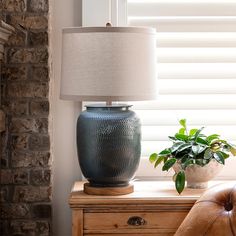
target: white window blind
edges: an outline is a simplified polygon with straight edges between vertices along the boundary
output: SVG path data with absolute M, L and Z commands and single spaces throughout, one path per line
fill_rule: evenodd
M 159 82 L 159 98 L 155 101 L 134 103 L 134 108 L 141 118 L 142 122 L 142 160 L 136 176 L 164 176 L 160 170 L 154 170 L 152 165 L 148 161 L 148 156 L 153 152 L 159 151 L 171 144 L 168 140 L 168 136 L 175 133 L 178 129 L 178 120 L 182 118 L 186 118 L 190 127 L 196 127 L 207 126 L 205 133 L 220 133 L 221 137 L 235 143 L 236 139 L 236 0 L 127 0 L 127 17 L 128 25 L 135 26 L 148 26 L 155 27 L 157 31 L 157 66 Z M 227 160 L 226 166 L 221 176 L 226 176 L 230 177 L 235 176 L 233 165 L 235 166 L 236 161 L 232 158 Z

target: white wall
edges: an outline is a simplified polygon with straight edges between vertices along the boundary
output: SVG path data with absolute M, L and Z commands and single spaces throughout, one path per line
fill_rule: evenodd
M 51 38 L 52 64 L 51 87 L 52 102 L 51 105 L 51 119 L 52 141 L 51 145 L 52 147 L 53 169 L 53 235 L 58 236 L 71 236 L 71 211 L 68 204 L 69 193 L 75 180 L 81 179 L 81 175 L 77 158 L 75 142 L 75 127 L 76 121 L 75 117 L 77 117 L 80 109 L 80 104 L 67 101 L 59 100 L 60 73 L 61 53 L 61 29 L 64 27 L 77 26 L 81 26 L 82 16 L 82 7 L 81 0 L 51 0 Z

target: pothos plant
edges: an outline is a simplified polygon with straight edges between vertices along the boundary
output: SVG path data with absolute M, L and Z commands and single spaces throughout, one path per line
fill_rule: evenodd
M 177 162 L 180 166 L 180 170 L 174 174 L 173 179 L 175 182 L 175 187 L 179 195 L 183 190 L 185 186 L 185 171 L 188 166 L 195 164 L 200 166 L 204 166 L 208 164 L 212 159 L 214 159 L 221 164 L 225 165 L 225 160 L 231 155 L 236 156 L 236 147 L 225 140 L 221 139 L 219 134 L 212 134 L 208 136 L 202 133 L 203 127 L 199 129 L 194 129 L 188 130 L 186 124 L 186 119 L 182 119 L 178 122 L 181 126 L 178 132 L 173 136 L 169 136 L 169 138 L 172 142 L 172 146 L 163 150 L 160 152 L 151 154 L 149 158 L 150 162 L 153 163 L 155 168 L 159 165 L 163 164 L 162 170 L 167 171 Z

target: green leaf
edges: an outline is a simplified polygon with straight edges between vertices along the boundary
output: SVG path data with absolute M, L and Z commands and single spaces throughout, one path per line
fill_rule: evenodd
M 183 142 L 176 142 L 171 148 L 171 152 L 173 153 L 174 152 L 183 144 L 186 144 Z
M 197 139 L 195 141 L 200 144 L 207 145 L 208 145 L 208 142 L 205 140 L 199 137 L 197 137 Z
M 194 159 L 190 159 L 186 160 L 183 164 L 183 168 L 186 169 L 186 167 L 195 163 Z
M 207 148 L 204 153 L 204 159 L 207 159 L 208 160 L 212 158 L 213 156 L 213 154 L 210 148 Z
M 172 159 L 167 160 L 162 168 L 162 171 L 167 171 L 176 163 L 176 159 L 174 158 L 170 158 Z
M 200 166 L 204 166 L 209 163 L 210 160 L 208 159 L 197 159 L 195 160 L 195 164 L 196 164 Z
M 225 164 L 224 156 L 223 156 L 221 152 L 218 151 L 213 154 L 213 155 L 216 161 L 220 163 L 221 164 Z
M 210 143 L 214 140 L 219 138 L 221 136 L 217 134 L 213 134 L 209 136 L 206 138 L 206 140 L 209 144 Z
M 156 161 L 158 156 L 157 153 L 154 153 L 150 155 L 149 160 L 151 163 L 155 162 Z
M 197 129 L 191 129 L 189 133 L 190 136 L 192 136 L 199 130 Z
M 197 155 L 199 152 L 200 146 L 198 145 L 193 145 L 191 148 L 194 154 Z
M 168 136 L 169 139 L 173 141 L 174 141 L 178 140 L 176 138 L 172 136 Z
M 216 152 L 218 153 L 222 153 L 221 154 L 224 159 L 227 159 L 229 156 L 230 155 L 226 153 L 221 151 Z
M 192 146 L 192 144 L 186 143 L 183 144 L 179 147 L 177 151 L 180 152 L 187 149 Z
M 167 156 L 163 156 L 164 158 L 164 162 L 165 164 L 168 159 L 168 157 Z
M 155 168 L 162 162 L 164 161 L 164 156 L 160 156 L 156 161 L 154 167 Z
M 184 171 L 180 171 L 176 176 L 175 181 L 175 187 L 178 193 L 181 194 L 181 193 L 184 189 L 185 185 L 185 175 Z
M 186 162 L 189 158 L 189 155 L 188 154 L 184 154 L 186 155 L 182 155 L 184 156 L 180 159 L 181 163 L 182 164 Z
M 172 177 L 172 179 L 175 183 L 177 175 L 179 173 L 175 173 Z
M 236 148 L 234 148 L 234 147 L 230 145 L 230 151 L 233 156 L 236 156 Z
M 185 128 L 186 130 L 186 119 L 181 119 L 179 122 L 179 124 Z
M 194 140 L 196 140 L 199 136 L 201 132 L 204 128 L 205 127 L 201 127 L 201 128 L 197 130 L 194 136 Z
M 183 141 L 187 141 L 188 140 L 188 136 L 186 135 L 177 133 L 176 135 L 175 133 L 175 138 L 177 138 L 179 140 Z
M 160 156 L 166 156 L 171 154 L 171 152 L 169 148 L 165 149 L 158 154 Z
M 185 128 L 180 128 L 179 130 L 179 134 L 185 134 Z

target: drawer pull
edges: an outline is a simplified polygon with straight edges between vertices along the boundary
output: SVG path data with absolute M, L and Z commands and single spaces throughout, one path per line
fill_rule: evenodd
M 141 218 L 143 217 L 135 216 L 133 216 L 129 218 L 127 222 L 128 225 L 137 226 L 145 225 L 146 223 L 145 219 Z

